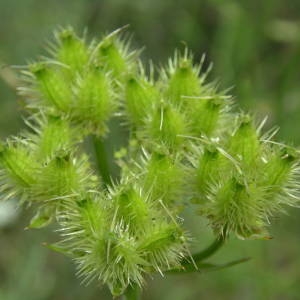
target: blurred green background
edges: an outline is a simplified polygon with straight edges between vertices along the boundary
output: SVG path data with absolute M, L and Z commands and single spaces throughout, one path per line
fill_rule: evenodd
M 267 128 L 277 124 L 281 127 L 279 139 L 296 145 L 300 143 L 300 0 L 226 0 L 101 0 L 53 0 L 49 1 L 31 0 L 0 0 L 0 135 L 2 139 L 11 134 L 17 133 L 23 125 L 21 117 L 20 101 L 14 89 L 15 77 L 10 65 L 23 65 L 43 52 L 46 41 L 58 26 L 72 25 L 80 32 L 87 28 L 89 36 L 97 36 L 127 24 L 134 35 L 134 46 L 145 47 L 143 54 L 145 60 L 152 58 L 154 62 L 164 64 L 175 48 L 181 48 L 185 42 L 199 59 L 204 52 L 208 62 L 215 63 L 210 78 L 219 80 L 221 89 L 230 87 L 238 106 L 246 110 L 255 111 L 259 117 L 269 115 Z M 216 272 L 186 276 L 169 276 L 163 279 L 159 277 L 150 278 L 142 299 L 175 300 L 211 299 L 263 299 L 300 299 L 300 212 L 291 208 L 283 218 L 273 220 L 271 232 L 274 239 L 267 241 L 243 241 L 231 239 L 211 261 L 220 262 L 251 256 L 252 260 L 242 265 Z M 0 300 L 48 300 L 110 299 L 109 292 L 95 283 L 85 288 L 76 277 L 73 263 L 66 258 L 43 247 L 42 242 L 55 240 L 56 235 L 48 229 L 39 231 L 24 231 L 31 214 L 30 209 L 16 210 L 13 202 L 0 206 Z M 186 219 L 196 236 L 195 242 L 198 248 L 205 247 L 212 238 L 212 234 L 207 231 L 205 221 L 193 218 L 188 213 Z

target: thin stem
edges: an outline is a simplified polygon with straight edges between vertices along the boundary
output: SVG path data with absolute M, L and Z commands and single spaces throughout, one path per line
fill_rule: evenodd
M 252 258 L 248 257 L 240 259 L 221 264 L 202 263 L 201 262 L 197 264 L 197 270 L 192 264 L 188 265 L 185 269 L 175 269 L 167 271 L 167 274 L 180 274 L 189 273 L 200 272 L 200 273 L 216 271 L 231 267 L 248 261 Z
M 140 292 L 141 292 L 139 287 L 136 285 L 132 286 L 129 286 L 126 290 L 123 296 L 122 295 L 122 300 L 139 300 L 140 298 Z
M 103 140 L 96 136 L 92 136 L 92 140 L 95 151 L 96 159 L 97 163 L 97 167 L 100 174 L 104 183 L 107 185 L 111 185 L 111 175 L 110 173 L 108 160 L 104 142 L 103 141 Z
M 209 246 L 205 249 L 197 253 L 192 255 L 192 260 L 186 260 L 181 264 L 182 268 L 183 269 L 170 270 L 170 273 L 181 273 L 181 272 L 185 273 L 189 272 L 193 272 L 197 269 L 196 266 L 201 269 L 203 266 L 202 261 L 208 258 L 218 251 L 224 244 L 224 243 L 226 239 L 225 237 L 220 236 Z
M 207 258 L 211 256 L 216 252 L 224 245 L 225 239 L 224 237 L 220 236 L 209 246 L 205 249 L 200 252 L 197 253 L 192 256 L 195 263 L 200 262 Z

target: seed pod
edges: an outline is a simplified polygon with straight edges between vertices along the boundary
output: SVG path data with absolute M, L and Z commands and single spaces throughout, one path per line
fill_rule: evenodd
M 186 51 L 183 57 L 176 51 L 174 59 L 169 61 L 169 66 L 167 70 L 163 72 L 163 77 L 165 77 L 166 85 L 166 98 L 170 100 L 174 104 L 181 106 L 181 104 L 185 103 L 183 96 L 193 97 L 194 96 L 199 96 L 202 90 L 202 80 L 199 76 L 201 66 L 193 66 L 192 58 Z
M 186 239 L 183 232 L 177 224 L 164 221 L 158 219 L 157 222 L 150 226 L 143 236 L 140 237 L 138 248 L 142 256 L 149 264 L 153 269 L 161 273 L 165 270 L 178 267 L 183 256 L 186 252 L 185 245 L 185 241 Z
M 0 164 L 1 168 L 0 175 L 0 189 L 3 194 L 4 192 L 4 199 L 7 199 L 15 197 L 20 197 L 21 202 L 25 201 L 30 199 L 30 190 L 32 186 L 36 183 L 37 170 L 39 167 L 39 165 L 31 154 L 30 149 L 30 144 L 25 141 L 21 140 L 17 140 L 13 141 L 8 141 L 6 145 L 0 145 Z
M 112 73 L 112 77 L 121 82 L 124 78 L 124 75 L 129 72 L 136 68 L 136 57 L 139 52 L 129 50 L 130 46 L 129 41 L 123 40 L 118 36 L 119 31 L 117 30 L 102 39 L 98 46 L 97 57 L 98 62 L 105 67 L 106 70 Z
M 55 33 L 56 41 L 58 45 L 51 47 L 55 49 L 50 50 L 50 52 L 59 62 L 69 67 L 65 69 L 67 74 L 71 79 L 75 77 L 79 71 L 81 73 L 87 65 L 89 57 L 89 52 L 86 46 L 84 41 L 77 36 L 72 28 L 68 28 L 62 30 Z
M 152 199 L 157 202 L 160 198 L 169 206 L 173 206 L 176 201 L 180 202 L 182 197 L 185 192 L 184 183 L 185 185 L 185 173 L 183 167 L 180 163 L 178 158 L 173 158 L 167 155 L 162 154 L 158 153 L 153 153 L 150 158 L 146 159 L 141 165 L 141 169 L 143 169 L 144 173 L 141 180 L 141 184 L 145 190 L 150 192 Z
M 60 210 L 58 216 L 57 216 L 60 227 L 61 227 L 60 232 L 63 238 L 55 247 L 68 254 L 76 261 L 79 276 L 87 283 L 96 277 L 100 277 L 107 266 L 107 243 L 109 236 L 109 222 L 110 214 L 101 197 L 93 194 L 86 194 L 80 197 L 66 198 L 63 202 L 63 209 Z
M 238 126 L 236 130 L 231 137 L 228 142 L 228 152 L 242 164 L 246 168 L 251 168 L 257 159 L 261 154 L 260 144 L 259 139 L 258 133 L 253 123 L 252 118 L 248 115 L 240 115 L 238 119 Z
M 125 229 L 122 224 L 118 224 L 111 236 L 108 242 L 108 261 L 103 276 L 104 282 L 108 284 L 111 292 L 114 296 L 121 296 L 129 285 L 135 284 L 141 287 L 144 282 L 143 274 L 145 273 L 144 268 L 147 263 L 139 254 L 136 241 Z
M 275 211 L 281 211 L 283 205 L 289 205 L 294 206 L 298 205 L 300 199 L 299 190 L 299 178 L 300 174 L 299 163 L 299 153 L 294 148 L 285 146 L 272 147 L 267 153 L 266 161 L 263 165 L 260 181 L 261 185 L 265 186 L 266 192 L 266 199 L 265 203 L 267 211 L 271 214 Z
M 62 153 L 57 155 L 43 167 L 39 169 L 37 183 L 32 187 L 36 200 L 47 200 L 55 198 L 60 198 L 72 195 L 80 194 L 91 189 L 95 188 L 97 178 L 91 173 L 87 159 L 87 158 L 83 156 L 79 159 L 73 158 L 73 155 L 69 153 Z
M 217 95 L 216 95 L 209 99 L 199 99 L 191 100 L 190 107 L 191 127 L 193 131 L 196 135 L 204 135 L 209 137 L 213 135 L 218 128 L 219 123 L 222 119 L 223 110 L 226 105 L 225 100 L 221 98 Z
M 159 99 L 159 94 L 157 90 L 150 81 L 145 78 L 141 76 L 137 76 L 131 75 L 126 79 L 125 84 L 125 103 L 124 107 L 127 119 L 131 125 L 137 128 L 144 125 L 147 115 L 151 114 L 152 109 L 154 105 Z
M 195 173 L 196 181 L 196 187 L 197 193 L 193 200 L 197 202 L 203 203 L 207 198 L 207 193 L 208 195 L 210 185 L 219 180 L 221 172 L 221 167 L 222 159 L 221 155 L 216 147 L 211 145 L 204 147 L 203 153 L 200 153 L 196 167 Z
M 41 105 L 55 112 L 62 112 L 66 114 L 69 112 L 72 99 L 72 88 L 70 87 L 70 83 L 66 81 L 64 75 L 63 71 L 63 67 L 51 65 L 46 62 L 40 62 L 29 65 L 29 71 L 28 75 L 31 79 L 33 87 L 34 92 L 37 93 L 38 100 L 34 99 L 30 99 L 30 107 L 36 108 L 40 108 Z
M 52 159 L 54 155 L 58 153 L 63 151 L 67 152 L 71 151 L 74 146 L 83 138 L 80 133 L 80 129 L 75 126 L 76 125 L 71 125 L 69 120 L 56 116 L 52 115 L 46 116 L 42 114 L 40 115 L 36 115 L 33 119 L 33 121 L 27 122 L 30 127 L 34 130 L 34 133 L 27 133 L 28 138 L 32 140 L 36 147 L 37 159 L 45 162 Z
M 141 190 L 136 190 L 135 188 L 128 186 L 120 186 L 117 191 L 112 191 L 110 196 L 113 202 L 119 220 L 124 222 L 124 223 L 128 228 L 131 233 L 135 233 L 140 232 L 146 227 L 153 216 L 153 211 L 151 208 L 151 204 L 145 195 L 143 195 Z
M 260 205 L 263 194 L 263 191 L 254 186 L 246 185 L 238 180 L 234 177 L 233 177 L 215 187 L 210 196 L 210 203 L 204 206 L 203 211 L 211 221 L 211 224 L 216 233 L 225 237 L 231 232 L 233 232 L 240 238 L 266 238 L 267 232 L 265 229 L 266 221 L 263 209 Z
M 129 232 L 127 227 L 123 221 L 118 221 L 114 216 L 114 212 L 111 208 L 111 203 L 107 203 L 107 199 L 91 194 L 79 201 L 65 200 L 65 209 L 59 217 L 61 227 L 61 232 L 64 239 L 59 245 L 65 251 L 71 255 L 77 264 L 78 272 L 79 276 L 87 283 L 96 277 L 109 287 L 113 296 L 120 296 L 130 284 L 137 284 L 141 286 L 143 282 L 143 266 L 147 264 L 140 256 L 135 238 Z
M 73 121 L 82 125 L 88 132 L 92 132 L 98 135 L 103 135 L 106 131 L 106 121 L 110 118 L 115 107 L 115 103 L 114 101 L 115 97 L 112 86 L 111 80 L 107 73 L 101 67 L 94 66 L 89 71 L 89 72 L 79 79 L 75 88 L 74 89 L 74 101 L 71 108 L 71 116 Z
M 166 149 L 171 152 L 176 152 L 180 147 L 183 143 L 183 139 L 182 135 L 188 135 L 188 128 L 187 121 L 182 113 L 174 107 L 168 104 L 160 104 L 155 110 L 152 115 L 147 122 L 145 130 L 145 137 L 149 138 L 152 143 L 157 144 L 161 147 Z

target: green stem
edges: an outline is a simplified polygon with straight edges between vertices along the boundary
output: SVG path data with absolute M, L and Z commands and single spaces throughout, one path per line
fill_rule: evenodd
M 202 266 L 201 262 L 206 259 L 213 255 L 216 252 L 223 246 L 226 239 L 225 237 L 220 236 L 209 246 L 205 249 L 197 253 L 192 255 L 192 260 L 194 261 L 189 260 L 185 260 L 181 265 L 183 269 L 177 270 L 171 270 L 170 273 L 174 273 L 182 272 L 186 273 L 189 272 L 193 272 L 196 270 L 196 266 L 201 269 L 203 267 Z
M 104 141 L 98 137 L 94 136 L 93 135 L 92 140 L 94 146 L 98 170 L 102 178 L 103 182 L 107 185 L 111 185 L 111 178 L 108 161 Z
M 192 256 L 196 264 L 211 256 L 216 252 L 224 245 L 225 239 L 224 237 L 220 236 L 209 246 L 205 249 L 200 252 L 197 253 Z
M 140 288 L 136 285 L 132 286 L 129 286 L 126 290 L 123 296 L 122 295 L 122 300 L 139 300 L 140 298 Z

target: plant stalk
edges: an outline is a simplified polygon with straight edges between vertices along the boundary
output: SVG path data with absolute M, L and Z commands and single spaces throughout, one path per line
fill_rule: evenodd
M 205 249 L 197 253 L 192 255 L 192 260 L 186 260 L 181 263 L 182 269 L 178 270 L 171 270 L 170 273 L 179 273 L 183 272 L 184 273 L 193 272 L 197 270 L 196 266 L 201 269 L 203 266 L 202 261 L 208 258 L 218 251 L 224 244 L 224 243 L 226 239 L 225 237 L 220 236 L 209 246 Z
M 225 237 L 220 236 L 209 246 L 205 249 L 193 255 L 192 256 L 195 263 L 200 262 L 207 258 L 211 256 L 216 252 L 223 246 L 225 241 Z
M 104 141 L 98 137 L 96 136 L 92 136 L 92 142 L 94 147 L 96 160 L 97 164 L 97 168 L 102 178 L 102 179 L 106 186 L 111 185 L 112 183 L 110 170 L 109 163 L 107 158 L 107 154 Z
M 132 285 L 134 286 L 129 286 L 126 290 L 123 296 L 122 295 L 122 300 L 139 300 L 140 298 L 141 291 L 139 287 L 136 285 Z

